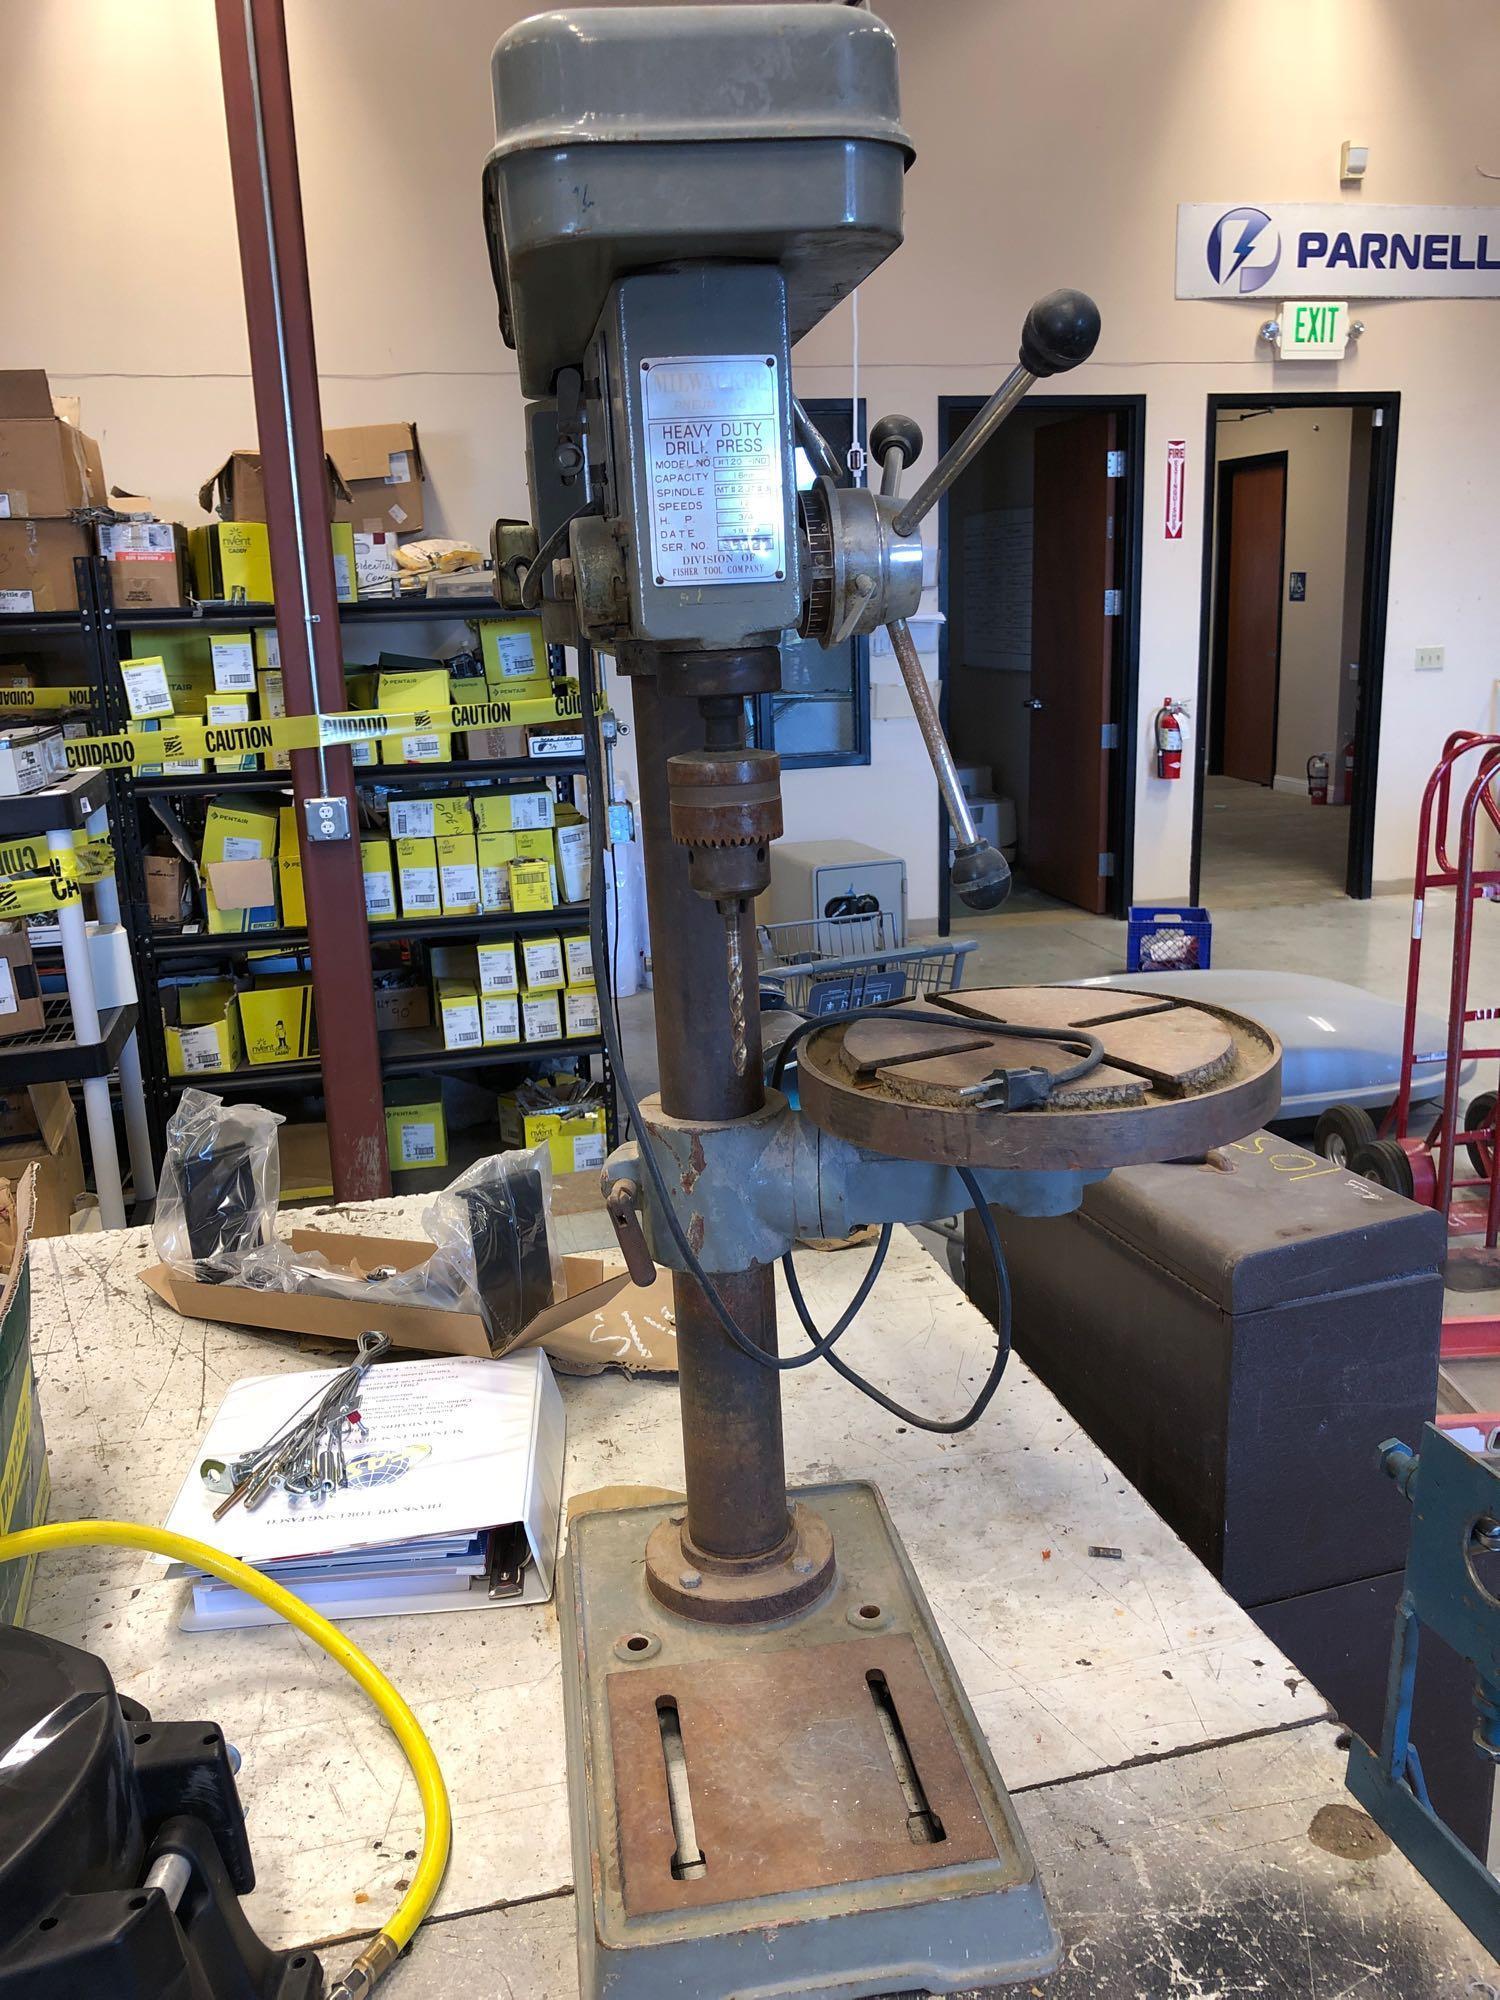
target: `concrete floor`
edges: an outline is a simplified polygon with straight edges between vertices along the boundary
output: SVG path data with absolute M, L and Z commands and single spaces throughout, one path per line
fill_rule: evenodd
M 1325 902 L 1343 895 L 1350 812 L 1343 807 L 1314 805 L 1306 792 L 1293 794 L 1220 776 L 1208 778 L 1205 787 L 1200 900 L 1212 910 L 1256 907 L 1271 901 L 1283 906 Z

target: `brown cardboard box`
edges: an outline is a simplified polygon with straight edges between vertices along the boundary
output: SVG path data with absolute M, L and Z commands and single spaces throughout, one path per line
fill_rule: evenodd
M 423 467 L 415 423 L 400 421 L 324 431 L 324 442 L 349 495 L 337 504 L 334 519 L 368 532 L 387 530 L 410 536 L 423 533 Z
M 355 1341 L 370 1326 L 370 1304 L 306 1292 L 276 1293 L 232 1284 L 208 1285 L 160 1263 L 142 1272 L 141 1280 L 183 1316 L 322 1338 Z M 575 1321 L 591 1324 L 597 1311 L 629 1287 L 628 1273 L 606 1274 L 601 1258 L 568 1254 L 564 1260 L 566 1295 L 535 1316 L 510 1349 L 542 1343 L 553 1357 L 568 1360 L 569 1332 Z M 480 1315 L 416 1306 L 381 1304 L 378 1321 L 396 1348 L 491 1357 L 492 1351 Z M 339 1234 L 317 1230 L 292 1230 L 291 1247 L 296 1252 L 318 1251 L 356 1278 L 382 1265 L 405 1271 L 425 1263 L 433 1255 L 430 1242 Z M 599 1365 L 598 1342 L 584 1345 L 577 1358 L 592 1369 Z
M 108 504 L 98 446 L 80 430 L 55 415 L 44 369 L 0 371 L 0 518 L 60 518 L 77 508 Z
M 261 455 L 254 451 L 234 451 L 199 489 L 199 504 L 205 513 L 217 513 L 223 521 L 264 522 L 268 519 Z M 336 502 L 349 499 L 348 490 L 331 458 L 325 458 L 328 520 L 347 519 L 345 515 L 334 513 Z
M 423 1027 L 431 1025 L 431 1006 L 428 988 L 425 984 L 377 986 L 374 993 L 376 1026 L 378 1030 L 388 1030 Z
M 164 856 L 148 854 L 145 858 L 145 869 L 148 909 L 153 924 L 176 925 L 181 923 L 190 905 L 191 870 L 179 855 Z
M 99 526 L 99 549 L 106 562 L 116 608 L 180 608 L 189 602 L 188 536 L 182 524 L 130 521 Z
M 0 612 L 34 613 L 77 610 L 78 602 L 73 564 L 76 558 L 93 553 L 90 530 L 66 519 L 0 519 Z
M 84 1191 L 85 1183 L 76 1121 L 68 1088 L 64 1083 L 31 1085 L 29 1096 L 38 1131 L 35 1137 L 7 1139 L 0 1148 L 0 1180 L 16 1183 L 33 1163 L 38 1166 L 34 1234 L 40 1236 L 67 1236 L 75 1198 Z
M 23 929 L 0 932 L 0 1037 L 9 1037 L 41 1029 L 45 1024 L 45 1015 L 29 935 Z

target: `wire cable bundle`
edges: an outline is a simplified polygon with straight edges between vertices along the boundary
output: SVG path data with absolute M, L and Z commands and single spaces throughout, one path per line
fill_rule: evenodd
M 831 1351 L 866 1303 L 888 1253 L 893 1224 L 883 1224 L 869 1265 L 852 1301 L 827 1334 L 818 1329 L 807 1308 L 790 1252 L 781 1259 L 789 1295 L 811 1345 L 805 1352 L 785 1357 L 767 1353 L 741 1329 L 691 1244 L 673 1206 L 626 1067 L 611 989 L 601 995 L 600 1017 L 608 1053 L 658 1206 L 686 1270 L 699 1286 L 726 1335 L 747 1358 L 765 1368 L 785 1373 L 820 1359 L 886 1411 L 915 1428 L 948 1436 L 974 1426 L 992 1399 L 1004 1374 L 1011 1348 L 1012 1296 L 1003 1250 L 992 1213 L 974 1174 L 966 1166 L 956 1169 L 979 1218 L 996 1276 L 999 1302 L 996 1352 L 988 1375 L 969 1408 L 956 1419 L 933 1419 L 900 1405 Z M 585 763 L 590 795 L 590 943 L 596 978 L 608 988 L 610 963 L 602 890 L 604 859 L 603 760 L 593 719 L 598 681 L 591 647 L 578 648 Z M 1052 1075 L 1052 1086 L 1077 1080 L 1097 1067 L 1104 1057 L 1101 1043 L 1084 1030 L 1053 1030 L 977 1021 L 964 1023 L 975 1032 L 1060 1045 L 1076 1052 L 1079 1060 Z M 772 1081 L 779 1084 L 795 1045 L 817 1030 L 869 1015 L 930 1023 L 931 1016 L 882 1005 L 801 1020 L 777 1052 Z

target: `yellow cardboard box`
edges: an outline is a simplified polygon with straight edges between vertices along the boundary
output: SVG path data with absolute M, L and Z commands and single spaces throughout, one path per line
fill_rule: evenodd
M 305 928 L 307 923 L 299 833 L 295 805 L 280 808 L 276 864 L 282 923 L 287 928 Z
M 395 842 L 395 849 L 402 915 L 407 917 L 438 916 L 441 910 L 436 842 L 432 839 L 400 839 Z
M 547 912 L 555 907 L 552 868 L 546 861 L 523 861 L 518 859 L 509 864 L 508 869 L 512 908 L 517 914 Z
M 561 941 L 557 936 L 545 935 L 519 940 L 520 956 L 521 990 L 527 994 L 561 991 L 566 984 L 565 964 Z
M 475 797 L 474 806 L 477 827 L 484 832 L 517 832 L 552 827 L 555 823 L 555 801 L 551 790 L 544 789 L 486 793 Z
M 498 995 L 481 993 L 480 1000 L 482 1036 L 485 1046 L 506 1046 L 518 1044 L 521 1039 L 520 1002 L 518 995 Z
M 273 859 L 277 851 L 278 807 L 270 801 L 226 795 L 213 799 L 208 806 L 205 818 L 202 860 L 205 867 L 221 861 Z
M 596 1169 L 604 1164 L 607 1140 L 605 1112 L 602 1104 L 570 1115 L 557 1112 L 527 1114 L 517 1120 L 513 1105 L 507 1112 L 507 1099 L 501 1098 L 501 1129 L 508 1145 L 520 1144 L 528 1149 L 546 1142 L 554 1172 L 567 1173 Z
M 312 985 L 309 976 L 281 977 L 240 990 L 238 998 L 239 1015 L 246 1053 L 251 1064 L 282 1063 L 310 1056 L 316 1049 Z
M 234 984 L 227 980 L 211 980 L 161 988 L 162 1011 L 170 1076 L 184 1076 L 222 1072 L 236 1068 L 242 1053 Z
M 594 986 L 566 988 L 563 998 L 564 1033 L 567 1038 L 590 1038 L 599 1036 L 601 1026 L 599 996 Z
M 361 839 L 361 859 L 367 920 L 371 922 L 395 921 L 397 914 L 396 887 L 391 842 L 381 838 Z
M 467 794 L 404 799 L 392 798 L 389 802 L 390 833 L 393 838 L 417 838 L 472 834 L 475 824 L 472 804 Z
M 586 933 L 564 934 L 562 940 L 567 986 L 573 988 L 594 986 L 591 939 Z
M 251 718 L 251 703 L 248 696 L 210 696 L 206 705 L 206 719 L 209 723 L 226 725 L 248 722 Z M 252 771 L 258 768 L 257 752 L 215 755 L 213 762 L 214 770 L 237 772 Z
M 381 710 L 390 714 L 445 710 L 449 705 L 449 680 L 445 668 L 379 672 L 376 704 Z M 380 760 L 386 764 L 447 762 L 450 758 L 451 732 L 431 727 L 420 727 L 410 734 L 379 739 Z
M 480 884 L 481 909 L 487 913 L 506 912 L 512 908 L 509 869 L 510 863 L 516 859 L 513 834 L 479 833 L 476 842 Z
M 445 1167 L 448 1161 L 445 1118 L 441 1099 L 431 1097 L 431 1081 L 414 1082 L 407 1087 L 393 1086 L 385 1108 L 388 1155 L 392 1173 L 432 1167 Z
M 475 914 L 479 908 L 479 882 L 476 838 L 473 833 L 438 835 L 435 841 L 443 915 L 453 916 Z
M 286 715 L 284 684 L 281 668 L 277 667 L 257 668 L 256 684 L 260 720 L 280 720 Z M 264 767 L 269 770 L 286 770 L 290 768 L 290 752 L 283 750 L 273 750 L 264 754 Z M 275 640 L 274 632 L 269 635 Z
M 527 1044 L 558 1041 L 562 1038 L 561 992 L 551 991 L 533 995 L 523 993 L 521 997 L 521 1012 L 523 1037 Z
M 445 1050 L 480 1048 L 483 1044 L 479 992 L 470 981 L 439 978 L 436 983 L 436 994 Z
M 513 941 L 508 938 L 478 944 L 476 952 L 478 985 L 482 996 L 517 996 L 519 991 L 518 970 Z
M 189 530 L 189 550 L 196 597 L 217 602 L 242 595 L 248 603 L 270 603 L 273 593 L 268 533 L 265 523 L 250 521 L 216 521 Z
M 341 603 L 358 601 L 357 567 L 355 557 L 353 523 L 336 522 L 330 526 L 337 597 Z
M 553 832 L 550 828 L 517 830 L 513 835 L 518 859 L 544 861 L 555 867 L 556 852 Z
M 481 619 L 480 623 L 481 647 L 490 700 L 530 698 L 547 692 L 550 680 L 547 649 L 539 618 Z

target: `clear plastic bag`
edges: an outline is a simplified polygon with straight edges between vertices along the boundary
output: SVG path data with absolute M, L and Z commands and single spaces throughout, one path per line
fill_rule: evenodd
M 303 1291 L 337 1298 L 476 1314 L 483 1320 L 492 1355 L 504 1354 L 534 1317 L 560 1294 L 565 1278 L 551 1218 L 551 1166 L 546 1144 L 482 1159 L 460 1174 L 423 1214 L 423 1226 L 434 1247 L 430 1259 L 415 1268 L 354 1274 L 317 1251 L 294 1253 L 274 1242 L 250 1253 L 243 1262 L 239 1281 L 261 1289 Z
M 279 1197 L 279 1160 L 276 1132 L 282 1116 L 255 1105 L 226 1106 L 220 1097 L 193 1088 L 185 1089 L 167 1126 L 167 1145 L 156 1201 L 152 1243 L 159 1259 L 173 1269 L 215 1283 L 238 1277 L 246 1260 L 272 1243 Z

